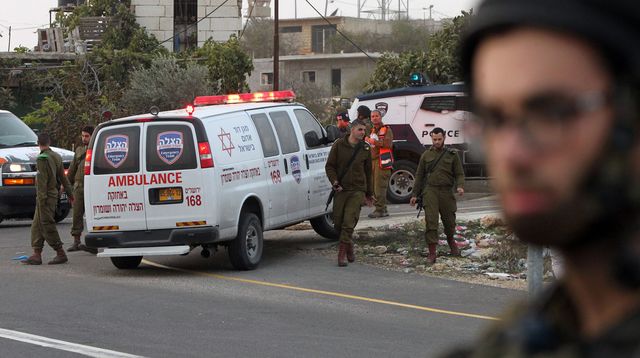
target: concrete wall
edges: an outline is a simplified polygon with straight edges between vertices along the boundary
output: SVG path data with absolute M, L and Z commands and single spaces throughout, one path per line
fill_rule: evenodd
M 316 81 L 314 83 L 330 94 L 331 92 L 331 77 L 333 69 L 341 69 L 341 96 L 346 97 L 355 95 L 357 93 L 349 93 L 349 84 L 364 78 L 368 78 L 375 69 L 376 62 L 368 58 L 361 54 L 334 54 L 316 56 L 312 55 L 302 56 L 280 56 L 280 89 L 290 88 L 290 82 L 302 83 L 302 71 L 316 71 Z M 260 84 L 261 73 L 266 73 L 273 72 L 273 59 L 253 59 L 254 70 L 247 80 L 251 91 L 260 91 L 271 90 L 272 86 L 264 86 Z M 371 54 L 374 59 L 378 58 L 380 54 Z
M 161 42 L 171 38 L 174 34 L 174 0 L 131 0 L 131 6 L 133 11 L 139 24 L 146 28 L 147 32 L 154 35 Z M 230 0 L 207 18 L 203 20 L 197 25 L 198 38 L 198 46 L 200 46 L 210 37 L 217 41 L 226 41 L 233 34 L 237 34 L 241 27 L 241 0 Z M 200 19 L 220 5 L 225 0 L 198 0 L 197 17 Z M 173 41 L 168 41 L 162 44 L 169 50 L 173 50 Z

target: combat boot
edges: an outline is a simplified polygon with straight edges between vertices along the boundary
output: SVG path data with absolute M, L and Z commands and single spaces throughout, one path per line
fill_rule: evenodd
M 80 236 L 78 235 L 74 235 L 73 237 L 74 241 L 72 245 L 67 249 L 67 252 L 71 252 L 80 251 L 81 249 L 80 247 L 81 243 Z
M 30 257 L 23 261 L 21 261 L 25 264 L 30 265 L 41 265 L 42 263 L 42 255 L 41 257 L 42 252 L 42 248 L 34 248 L 34 252 Z
M 450 252 L 452 256 L 460 256 L 460 251 L 458 247 L 457 246 L 455 239 L 453 237 L 449 238 L 448 236 L 447 241 L 447 242 L 450 248 Z
M 49 265 L 62 264 L 68 262 L 68 259 L 63 248 L 61 247 L 57 249 L 56 250 L 57 255 L 52 260 L 48 262 Z
M 383 216 L 383 213 L 378 211 L 374 211 L 369 214 L 368 215 L 369 218 L 379 218 Z
M 347 263 L 346 256 L 347 248 L 349 244 L 341 242 L 339 243 L 338 254 L 338 266 L 343 267 L 348 265 Z
M 428 250 L 429 252 L 427 256 L 427 263 L 430 264 L 430 265 L 435 263 L 436 262 L 437 252 L 437 244 L 433 244 L 429 243 L 428 246 Z
M 91 253 L 91 254 L 95 255 L 98 253 L 98 249 L 86 246 L 87 245 L 81 244 L 80 243 L 79 248 L 80 250 Z
M 351 263 L 355 262 L 354 244 L 352 243 L 348 243 L 347 246 L 346 256 L 349 263 Z

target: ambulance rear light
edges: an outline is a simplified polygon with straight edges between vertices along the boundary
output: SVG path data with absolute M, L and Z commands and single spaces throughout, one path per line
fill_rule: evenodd
M 91 167 L 92 153 L 92 149 L 87 149 L 85 158 L 84 167 L 84 175 L 90 175 Z
M 209 168 L 214 167 L 214 164 L 212 155 L 209 143 L 207 142 L 200 142 L 198 144 L 199 156 L 200 160 L 201 168 Z
M 294 92 L 291 90 L 284 90 L 282 91 L 275 91 L 261 92 L 247 93 L 223 95 L 207 96 L 199 96 L 194 99 L 193 106 L 228 104 L 239 103 L 262 102 L 287 101 L 293 101 L 296 97 Z

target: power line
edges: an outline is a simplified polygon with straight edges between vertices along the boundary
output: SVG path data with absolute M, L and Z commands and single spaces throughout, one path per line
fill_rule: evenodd
M 221 7 L 226 4 L 229 0 L 225 0 L 225 1 L 203 17 L 195 22 L 187 26 L 182 32 L 186 33 L 191 27 L 195 26 L 203 20 L 207 18 Z M 162 44 L 171 40 L 175 38 L 176 34 L 165 40 L 159 43 Z
M 241 40 L 246 29 L 252 14 L 253 10 L 255 7 L 257 0 L 255 0 L 253 1 L 253 5 L 251 8 L 247 17 L 247 21 L 246 21 L 238 40 Z
M 311 6 L 316 13 L 330 25 L 334 27 L 338 33 L 348 41 L 354 46 L 361 52 L 371 60 L 375 62 L 375 58 L 374 60 L 368 53 L 363 50 L 348 37 L 340 31 L 337 27 L 337 25 L 333 24 L 324 16 L 311 4 L 309 0 L 305 0 L 309 6 Z

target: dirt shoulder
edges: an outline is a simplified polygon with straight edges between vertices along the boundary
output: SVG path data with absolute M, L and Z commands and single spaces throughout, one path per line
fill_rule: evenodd
M 526 259 L 527 247 L 514 237 L 498 216 L 488 215 L 479 219 L 471 220 L 459 220 L 455 236 L 456 242 L 462 253 L 459 257 L 450 256 L 449 249 L 443 234 L 438 246 L 438 257 L 435 264 L 429 265 L 426 261 L 426 247 L 424 237 L 424 221 L 415 219 L 384 225 L 359 225 L 356 231 L 356 258 L 358 262 L 389 270 L 398 271 L 406 273 L 432 276 L 472 283 L 512 289 L 526 290 Z M 306 250 L 308 254 L 337 258 L 337 242 L 336 245 Z M 552 280 L 550 259 L 545 257 L 545 279 Z M 306 230 L 312 228 L 306 222 L 292 227 L 287 230 Z

